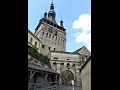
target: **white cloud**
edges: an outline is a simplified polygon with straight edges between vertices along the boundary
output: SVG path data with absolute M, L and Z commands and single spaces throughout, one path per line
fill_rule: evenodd
M 81 29 L 82 31 L 83 32 L 79 32 L 75 34 L 76 40 L 75 38 L 76 43 L 83 43 L 91 52 L 91 15 L 87 14 L 83 14 L 79 16 L 78 20 L 75 20 L 73 23 L 73 28 L 76 29 Z
M 79 19 L 74 21 L 73 24 L 73 28 L 76 29 L 81 29 L 86 32 L 89 32 L 91 29 L 91 15 L 87 14 L 83 14 L 79 16 Z

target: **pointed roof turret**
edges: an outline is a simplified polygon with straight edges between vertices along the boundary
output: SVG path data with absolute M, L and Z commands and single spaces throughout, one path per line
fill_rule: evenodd
M 63 21 L 61 17 L 60 26 L 64 28 L 63 23 Z
M 44 18 L 48 19 L 47 18 L 47 9 L 44 14 Z

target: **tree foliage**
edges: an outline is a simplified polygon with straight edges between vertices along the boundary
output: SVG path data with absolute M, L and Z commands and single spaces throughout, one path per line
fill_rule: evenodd
M 28 45 L 28 54 L 34 58 L 41 61 L 43 63 L 49 66 L 50 66 L 49 59 L 46 55 L 40 54 L 35 47 L 32 47 Z

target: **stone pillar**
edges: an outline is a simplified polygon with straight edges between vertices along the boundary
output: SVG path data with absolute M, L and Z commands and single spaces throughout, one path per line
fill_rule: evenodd
M 59 85 L 62 85 L 61 75 L 59 75 Z
M 48 74 L 46 72 L 45 77 L 45 87 L 47 87 L 47 80 Z
M 58 74 L 56 74 L 55 77 L 55 86 L 57 83 L 57 78 Z
M 57 72 L 60 73 L 60 63 L 57 63 Z

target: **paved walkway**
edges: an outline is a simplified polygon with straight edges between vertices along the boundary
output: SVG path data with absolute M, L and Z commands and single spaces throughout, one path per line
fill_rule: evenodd
M 68 86 L 62 85 L 55 89 L 56 90 L 81 90 L 80 87 L 74 87 L 73 89 L 73 86 Z

